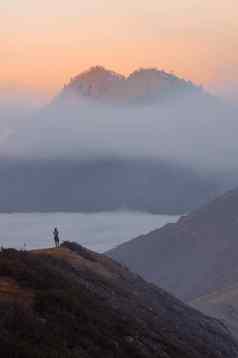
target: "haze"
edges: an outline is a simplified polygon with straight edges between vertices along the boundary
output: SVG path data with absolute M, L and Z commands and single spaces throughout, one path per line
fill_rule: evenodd
M 196 171 L 221 172 L 234 172 L 236 168 L 238 147 L 237 140 L 238 124 L 237 120 L 238 108 L 228 106 L 224 103 L 213 99 L 205 100 L 192 95 L 188 95 L 182 100 L 162 105 L 152 105 L 135 107 L 125 106 L 120 107 L 98 104 L 94 102 L 81 101 L 78 106 L 60 104 L 24 117 L 24 120 L 18 121 L 20 112 L 12 112 L 11 118 L 15 118 L 15 121 L 0 121 L 5 131 L 1 130 L 0 144 L 1 156 L 14 159 L 39 160 L 59 159 L 80 160 L 111 158 L 166 160 L 175 161 L 185 166 L 193 167 Z
M 32 115 L 32 108 L 45 102 L 49 102 L 73 76 L 92 65 L 100 64 L 110 69 L 126 74 L 140 67 L 155 67 L 173 72 L 177 75 L 203 85 L 212 92 L 221 94 L 226 98 L 237 101 L 238 85 L 238 21 L 238 4 L 232 0 L 211 0 L 203 1 L 193 0 L 167 1 L 153 0 L 129 1 L 90 0 L 85 3 L 81 0 L 32 2 L 31 0 L 9 0 L 0 3 L 0 51 L 0 134 L 1 155 L 10 158 L 38 159 L 65 158 L 81 160 L 106 157 L 140 158 L 174 160 L 198 170 L 234 171 L 237 165 L 237 108 L 217 101 L 208 104 L 188 95 L 184 100 L 174 104 L 146 106 L 142 108 L 120 108 L 84 103 L 78 108 L 63 107 L 40 111 Z

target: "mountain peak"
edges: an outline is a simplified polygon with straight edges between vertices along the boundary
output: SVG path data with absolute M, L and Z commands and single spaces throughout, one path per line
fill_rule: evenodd
M 66 85 L 61 93 L 60 98 L 73 99 L 77 101 L 85 97 L 91 100 L 97 100 L 110 103 L 148 103 L 163 99 L 180 95 L 190 92 L 194 93 L 195 92 L 202 93 L 201 88 L 195 85 L 190 81 L 186 81 L 174 75 L 155 68 L 141 68 L 134 71 L 127 77 L 113 71 L 109 70 L 102 66 L 97 65 L 92 67 L 76 76 L 71 78 L 70 82 Z
M 88 80 L 92 78 L 92 77 L 95 79 L 104 77 L 109 78 L 114 79 L 112 78 L 119 79 L 124 79 L 124 76 L 115 72 L 111 70 L 109 70 L 102 66 L 98 65 L 94 66 L 93 66 L 86 70 L 82 72 L 78 75 L 72 78 L 70 82 L 71 84 L 81 80 Z

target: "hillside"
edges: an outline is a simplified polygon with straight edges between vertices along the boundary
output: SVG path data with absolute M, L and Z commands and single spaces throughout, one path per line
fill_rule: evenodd
M 232 286 L 238 282 L 238 243 L 237 239 L 238 227 L 238 189 L 228 192 L 200 209 L 194 211 L 190 214 L 181 218 L 177 223 L 167 225 L 146 235 L 141 236 L 122 245 L 112 250 L 108 253 L 112 258 L 128 266 L 131 270 L 136 272 L 143 276 L 147 280 L 155 283 L 186 301 L 190 301 L 199 297 L 224 288 Z
M 234 285 L 233 287 L 224 288 L 224 289 L 216 291 L 204 296 L 198 298 L 189 303 L 196 308 L 205 313 L 217 318 L 225 323 L 236 337 L 238 339 L 238 285 Z
M 4 358 L 79 357 L 125 357 L 198 358 L 215 357 L 232 358 L 238 356 L 238 345 L 231 336 L 228 330 L 218 321 L 210 318 L 187 306 L 164 291 L 146 282 L 136 275 L 131 273 L 125 268 L 115 263 L 109 258 L 89 251 L 76 244 L 66 243 L 59 249 L 52 249 L 29 252 L 18 252 L 12 249 L 4 250 L 0 253 L 0 350 Z

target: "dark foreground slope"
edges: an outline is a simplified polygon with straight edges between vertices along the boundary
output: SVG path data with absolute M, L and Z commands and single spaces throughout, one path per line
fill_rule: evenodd
M 111 257 L 120 262 L 125 264 L 132 270 L 140 274 L 149 281 L 156 283 L 161 287 L 168 290 L 179 297 L 187 301 L 195 299 L 211 292 L 238 284 L 238 190 L 234 190 L 227 193 L 213 201 L 208 205 L 182 218 L 175 224 L 169 224 L 160 229 L 126 243 L 108 253 Z
M 144 281 L 107 257 L 90 252 L 75 244 L 66 244 L 59 249 L 44 250 L 31 253 L 5 250 L 0 254 L 0 350 L 3 357 L 29 358 L 48 357 L 124 357 L 154 357 L 173 358 L 238 357 L 238 346 L 227 330 L 219 321 L 212 319 L 185 305 L 162 290 Z

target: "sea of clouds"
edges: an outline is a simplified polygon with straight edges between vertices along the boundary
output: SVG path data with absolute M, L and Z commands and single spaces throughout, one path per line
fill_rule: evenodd
M 78 105 L 73 106 L 65 103 L 54 103 L 49 106 L 35 110 L 26 110 L 27 106 L 26 100 L 16 107 L 12 106 L 6 106 L 0 99 L 0 152 L 2 158 L 27 159 L 59 159 L 86 160 L 109 157 L 128 158 L 143 158 L 172 160 L 187 166 L 191 166 L 198 171 L 230 172 L 236 170 L 238 146 L 237 136 L 238 130 L 238 108 L 234 105 L 211 97 L 202 99 L 192 95 L 176 101 L 169 101 L 160 105 L 116 106 L 81 100 Z

